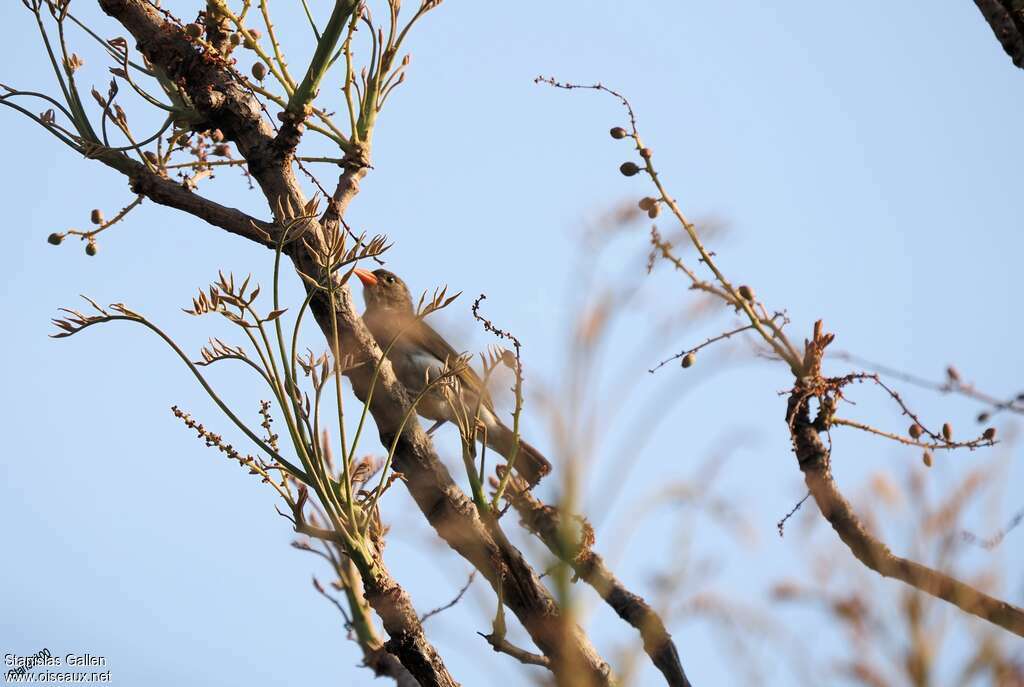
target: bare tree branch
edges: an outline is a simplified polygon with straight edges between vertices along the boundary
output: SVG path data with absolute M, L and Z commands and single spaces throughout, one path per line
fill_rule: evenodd
M 554 671 L 583 684 L 608 685 L 611 670 L 578 626 L 566 631 L 558 606 L 519 550 L 502 537 L 495 537 L 479 517 L 473 503 L 454 482 L 418 423 L 402 422 L 411 401 L 385 360 L 375 384 L 370 410 L 386 446 L 398 435 L 393 465 L 405 475 L 405 484 L 432 526 L 448 544 L 482 572 L 548 658 Z M 132 33 L 145 57 L 183 87 L 202 117 L 196 128 L 218 127 L 227 139 L 235 142 L 272 208 L 300 208 L 307 202 L 291 167 L 291 152 L 274 145 L 274 133 L 254 95 L 234 76 L 231 66 L 208 55 L 200 56 L 176 25 L 167 21 L 159 10 L 143 0 L 99 0 L 100 6 Z M 400 621 L 407 621 L 405 592 L 398 586 L 385 585 L 378 589 L 367 589 L 367 596 L 393 638 L 388 646 L 415 675 L 422 665 L 405 661 L 425 649 L 407 643 L 412 635 L 400 631 Z M 381 352 L 361 321 L 346 287 L 334 315 L 343 331 L 342 349 L 359 360 L 381 361 Z M 297 269 L 307 274 L 317 274 L 317 262 L 309 247 L 323 244 L 324 236 L 318 223 L 314 223 L 305 240 L 290 243 L 287 250 Z M 347 373 L 357 396 L 365 402 L 371 385 L 372 366 L 359 366 Z M 358 169 L 343 178 L 335 197 L 337 216 L 358 189 L 356 182 L 363 172 Z M 323 298 L 314 298 L 310 308 L 324 332 L 329 333 L 332 313 Z M 386 602 L 394 602 L 402 612 L 395 612 Z
M 237 209 L 225 206 L 197 194 L 182 185 L 151 171 L 144 165 L 120 153 L 103 152 L 96 156 L 100 161 L 126 175 L 134 192 L 143 195 L 159 204 L 185 212 L 217 227 L 270 248 L 274 246 L 271 236 L 273 229 L 272 223 L 257 219 Z
M 633 593 L 608 569 L 600 555 L 593 551 L 593 528 L 581 518 L 582 539 L 567 546 L 562 533 L 568 530 L 562 514 L 556 507 L 542 503 L 527 487 L 526 482 L 513 475 L 505 493 L 527 528 L 545 543 L 554 554 L 570 565 L 578 576 L 592 586 L 622 619 L 638 630 L 643 640 L 644 649 L 671 687 L 689 687 L 690 683 L 681 664 L 677 649 L 661 618 L 642 597 Z
M 974 0 L 977 6 L 1006 52 L 1016 66 L 1024 69 L 1024 19 L 1019 3 L 1005 0 Z
M 858 560 L 885 577 L 892 577 L 924 592 L 947 601 L 965 611 L 989 621 L 1020 636 L 1024 636 L 1024 610 L 988 595 L 963 582 L 923 565 L 894 555 L 885 545 L 870 534 L 839 490 L 831 474 L 830 453 L 820 436 L 825 424 L 824 417 L 810 421 L 809 397 L 804 389 L 797 389 L 790 395 L 787 418 L 791 428 L 795 452 L 806 483 L 822 514 Z

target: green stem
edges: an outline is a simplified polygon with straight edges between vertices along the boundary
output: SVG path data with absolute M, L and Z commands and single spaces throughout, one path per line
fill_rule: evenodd
M 331 16 L 323 32 L 303 80 L 291 95 L 286 110 L 293 115 L 301 115 L 308 104 L 315 98 L 322 80 L 329 66 L 330 59 L 340 39 L 348 20 L 358 3 L 354 0 L 336 0 Z

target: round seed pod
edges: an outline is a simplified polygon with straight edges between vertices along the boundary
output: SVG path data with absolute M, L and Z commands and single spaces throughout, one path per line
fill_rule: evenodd
M 202 34 L 202 28 L 199 24 L 195 23 L 189 23 L 185 28 L 186 33 L 189 37 L 194 39 L 199 38 Z
M 627 161 L 622 164 L 619 169 L 622 174 L 627 177 L 632 176 L 637 174 L 640 170 L 639 166 L 635 163 L 631 161 Z
M 235 33 L 230 34 L 229 39 L 230 44 L 236 47 L 242 43 L 242 37 L 240 33 L 235 32 Z
M 648 197 L 644 197 L 638 202 L 638 206 L 640 210 L 647 211 L 654 206 L 656 202 L 654 198 Z
M 983 436 L 987 441 L 993 441 L 996 435 L 996 427 L 989 427 L 984 431 Z
M 89 240 L 86 245 L 85 251 L 88 256 L 95 256 L 98 252 L 98 246 L 93 240 Z
M 947 422 L 943 424 L 942 430 L 942 434 L 944 438 L 947 442 L 951 441 L 953 433 L 951 424 Z
M 50 234 L 47 238 L 48 243 L 52 245 L 60 245 L 64 238 L 64 234 L 55 232 Z
M 612 138 L 618 140 L 625 138 L 629 134 L 624 128 L 620 127 L 613 127 L 609 132 Z
M 251 72 L 252 74 L 257 80 L 262 81 L 266 77 L 267 73 L 267 67 L 261 62 L 257 62 L 252 65 Z
M 686 368 L 692 367 L 695 362 L 695 353 L 691 352 L 682 357 L 681 363 L 681 367 Z
M 915 440 L 921 437 L 923 433 L 923 428 L 919 425 L 915 423 L 911 425 L 907 433 Z
M 748 301 L 754 301 L 754 293 L 751 287 L 747 285 L 741 285 L 738 290 L 739 295 L 744 299 Z
M 91 212 L 90 219 L 93 224 L 99 225 L 104 223 L 104 215 L 100 209 L 93 209 Z
M 926 450 L 923 454 L 922 459 L 924 466 L 931 467 L 933 463 L 933 460 L 931 452 Z

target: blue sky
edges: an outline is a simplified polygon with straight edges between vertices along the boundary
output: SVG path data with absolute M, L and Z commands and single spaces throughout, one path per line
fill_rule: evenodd
M 532 84 L 538 73 L 581 82 L 601 81 L 629 94 L 668 188 L 694 218 L 719 218 L 729 230 L 712 244 L 729 276 L 752 285 L 770 307 L 787 309 L 793 340 L 801 340 L 819 317 L 838 335 L 836 347 L 936 378 L 951 361 L 981 389 L 1008 396 L 1024 389 L 1019 273 L 1024 247 L 1019 200 L 1023 143 L 1012 127 L 1024 105 L 1024 74 L 1012 66 L 971 2 L 945 3 L 922 13 L 914 3 L 787 4 L 772 10 L 759 3 L 462 3 L 450 1 L 427 17 L 411 40 L 411 72 L 379 120 L 372 171 L 350 213 L 356 225 L 396 240 L 387 262 L 418 292 L 443 283 L 468 295 L 437 319 L 461 349 L 487 344 L 468 314 L 472 296 L 486 291 L 488 315 L 523 338 L 528 377 L 556 387 L 563 376 L 570 307 L 585 282 L 578 260 L 580 231 L 610 207 L 649 193 L 640 176 L 625 180 L 616 170 L 629 151 L 606 134 L 624 118 L 615 101 L 589 92 L 564 93 Z M 112 326 L 68 340 L 50 341 L 49 317 L 82 294 L 144 311 L 195 352 L 212 324 L 181 315 L 193 291 L 224 269 L 270 281 L 268 252 L 149 203 L 101 237 L 99 255 L 88 259 L 76 242 L 47 246 L 48 233 L 86 224 L 91 207 L 110 215 L 132 198 L 122 178 L 70 153 L 7 109 L 4 192 L 8 231 L 2 263 L 7 323 L 2 341 L 8 388 L 0 403 L 9 448 L 0 463 L 0 506 L 7 563 L 0 574 L 0 645 L 4 652 L 75 651 L 107 656 L 118 684 L 373 684 L 334 612 L 308 585 L 317 560 L 288 548 L 289 531 L 267 490 L 195 440 L 168 412 L 175 402 L 227 435 L 227 423 L 159 343 L 140 329 Z M 695 558 L 714 561 L 714 589 L 767 610 L 782 624 L 814 637 L 825 654 L 842 648 L 817 618 L 765 607 L 767 590 L 776 580 L 802 574 L 808 564 L 807 539 L 776 536 L 775 523 L 803 493 L 783 420 L 786 370 L 768 363 L 646 374 L 654 360 L 623 355 L 643 342 L 664 355 L 696 344 L 733 320 L 699 321 L 663 342 L 639 313 L 615 330 L 607 365 L 634 380 L 637 399 L 668 391 L 675 398 L 610 508 L 597 496 L 624 456 L 600 453 L 587 486 L 583 509 L 603 522 L 598 541 L 631 587 L 654 596 L 653 574 L 682 555 L 663 541 L 668 532 Z M 464 582 L 468 567 L 426 528 L 409 498 L 396 488 L 383 508 L 393 528 L 385 559 L 423 611 L 446 602 Z M 658 487 L 689 477 L 723 444 L 739 444 L 715 485 L 748 519 L 757 544 L 739 546 L 688 509 L 657 508 L 627 536 L 619 529 Z M 477 581 L 467 601 L 427 626 L 455 675 L 466 684 L 485 684 L 498 669 L 513 684 L 528 684 L 474 635 L 488 626 L 492 595 Z M 871 475 L 921 470 L 918 452 L 847 432 L 834 435 L 836 477 L 853 496 Z M 8 52 L 0 82 L 54 92 L 29 12 L 10 1 L 0 8 L 0 33 Z M 996 457 L 1005 461 L 1005 509 L 978 508 L 975 527 L 988 532 L 1018 507 L 1024 475 L 1018 443 L 995 450 L 946 456 L 924 478 L 940 493 L 967 470 Z M 671 626 L 695 684 L 727 684 L 738 676 L 706 622 Z M 605 247 L 601 264 L 613 286 L 615 275 L 642 273 L 646 223 Z M 905 388 L 923 415 L 968 433 L 978 406 Z M 685 283 L 663 270 L 646 281 L 638 300 L 647 307 L 684 310 L 693 301 Z M 611 660 L 632 635 L 586 591 L 594 640 Z M 295 71 L 311 48 L 298 4 L 278 0 L 277 17 Z M 865 387 L 849 414 L 896 431 L 905 429 L 890 403 Z M 227 172 L 202 191 L 264 217 L 260 199 Z M 637 430 L 625 413 L 617 424 L 601 426 L 599 447 L 630 445 Z M 525 434 L 560 463 L 542 411 L 534 407 Z M 235 399 L 255 398 L 256 384 L 236 370 L 213 377 Z M 105 67 L 80 34 L 72 34 L 87 62 L 84 82 L 106 86 Z M 910 549 L 912 512 L 882 528 L 897 551 Z M 112 37 L 121 31 L 86 0 L 76 0 L 73 10 Z M 1003 545 L 1008 572 L 1024 564 L 1016 532 Z M 790 684 L 794 676 L 769 659 L 764 684 Z M 1023 602 L 1021 580 L 1010 575 L 1001 591 L 1015 604 Z M 878 594 L 892 594 L 898 583 L 869 578 Z M 1002 436 L 1013 435 L 1013 420 L 1004 415 L 996 422 Z M 147 122 L 138 105 L 127 112 L 142 129 Z M 193 2 L 164 2 L 182 17 Z M 816 544 L 849 555 L 825 535 Z

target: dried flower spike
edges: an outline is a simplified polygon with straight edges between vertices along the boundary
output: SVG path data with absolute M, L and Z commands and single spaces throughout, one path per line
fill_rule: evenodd
M 923 428 L 919 425 L 915 423 L 911 425 L 908 431 L 909 436 L 916 440 L 922 436 L 923 432 Z
M 622 174 L 628 177 L 631 176 L 636 175 L 640 170 L 639 166 L 635 163 L 631 161 L 627 161 L 622 164 L 619 169 Z
M 613 127 L 609 132 L 612 138 L 618 140 L 625 138 L 629 134 L 624 128 L 620 127 Z

